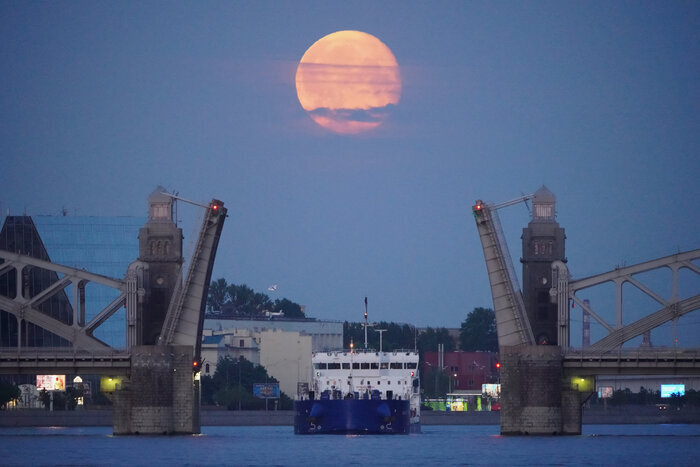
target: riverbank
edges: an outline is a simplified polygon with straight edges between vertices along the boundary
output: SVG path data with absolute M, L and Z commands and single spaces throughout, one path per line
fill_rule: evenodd
M 700 424 L 700 410 L 696 408 L 677 410 L 670 408 L 661 411 L 655 406 L 632 406 L 634 407 L 595 408 L 584 408 L 583 417 L 583 424 Z M 112 413 L 110 409 L 90 409 L 71 411 L 49 411 L 38 409 L 0 411 L 0 426 L 5 427 L 74 426 L 112 426 Z M 293 411 L 232 411 L 204 408 L 201 414 L 202 426 L 293 426 Z M 423 411 L 421 415 L 422 425 L 498 425 L 500 421 L 500 412 L 439 412 Z

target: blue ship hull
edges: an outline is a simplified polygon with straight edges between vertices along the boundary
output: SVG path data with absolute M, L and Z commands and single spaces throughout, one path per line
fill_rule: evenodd
M 342 399 L 327 399 L 311 400 L 299 400 L 294 402 L 295 415 L 294 430 L 296 434 L 404 434 L 420 432 L 420 423 L 411 423 L 409 400 Z

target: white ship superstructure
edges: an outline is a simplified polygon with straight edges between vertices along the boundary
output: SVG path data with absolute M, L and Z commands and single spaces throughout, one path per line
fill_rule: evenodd
M 413 383 L 418 381 L 418 353 L 412 350 L 400 350 L 389 352 L 378 352 L 374 350 L 347 350 L 343 351 L 319 352 L 313 354 L 312 359 L 314 370 L 313 389 L 317 395 L 329 390 L 332 398 L 368 398 L 379 393 L 380 399 L 399 399 L 410 400 L 413 394 L 418 394 L 418 385 Z

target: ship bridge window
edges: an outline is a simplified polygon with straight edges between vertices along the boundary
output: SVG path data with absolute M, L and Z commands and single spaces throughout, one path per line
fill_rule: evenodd
M 378 369 L 378 363 L 376 362 L 370 362 L 370 368 L 373 369 Z
M 415 362 L 407 362 L 406 365 L 406 369 L 416 369 L 417 367 L 417 363 Z
M 352 369 L 360 369 L 360 363 L 358 362 L 353 362 L 352 365 Z
M 391 362 L 390 367 L 392 369 L 402 369 L 403 367 L 403 363 L 399 362 Z
M 389 365 L 388 362 L 380 362 L 380 369 L 388 369 Z
M 320 363 L 318 362 L 314 364 L 314 368 L 317 369 L 327 369 L 327 364 L 325 363 Z
M 331 370 L 336 369 L 340 369 L 341 367 L 340 363 L 328 363 L 328 369 Z
M 369 369 L 369 363 L 367 362 L 362 362 L 361 365 L 361 369 Z
M 350 369 L 350 363 L 348 362 L 343 362 L 342 365 L 342 369 Z

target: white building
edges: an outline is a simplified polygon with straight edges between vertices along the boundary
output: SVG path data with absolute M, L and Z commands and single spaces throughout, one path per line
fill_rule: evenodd
M 342 323 L 310 320 L 254 320 L 206 319 L 204 324 L 202 348 L 203 366 L 202 371 L 203 375 L 213 375 L 216 369 L 216 362 L 225 357 L 236 359 L 242 356 L 253 363 L 264 366 L 270 375 L 280 381 L 280 390 L 292 398 L 297 394 L 297 383 L 311 383 L 312 369 L 311 357 L 313 351 L 322 350 L 341 349 L 343 340 Z
M 220 331 L 229 329 L 248 330 L 256 332 L 261 332 L 267 330 L 276 330 L 298 332 L 302 335 L 308 335 L 312 337 L 312 352 L 338 350 L 343 348 L 343 323 L 334 321 L 323 321 L 310 319 L 292 320 L 266 319 L 204 319 L 204 330 Z
M 312 374 L 312 337 L 294 331 L 266 330 L 259 333 L 260 345 L 260 364 L 274 377 L 280 382 L 280 390 L 292 398 L 297 394 L 297 383 L 310 383 Z

